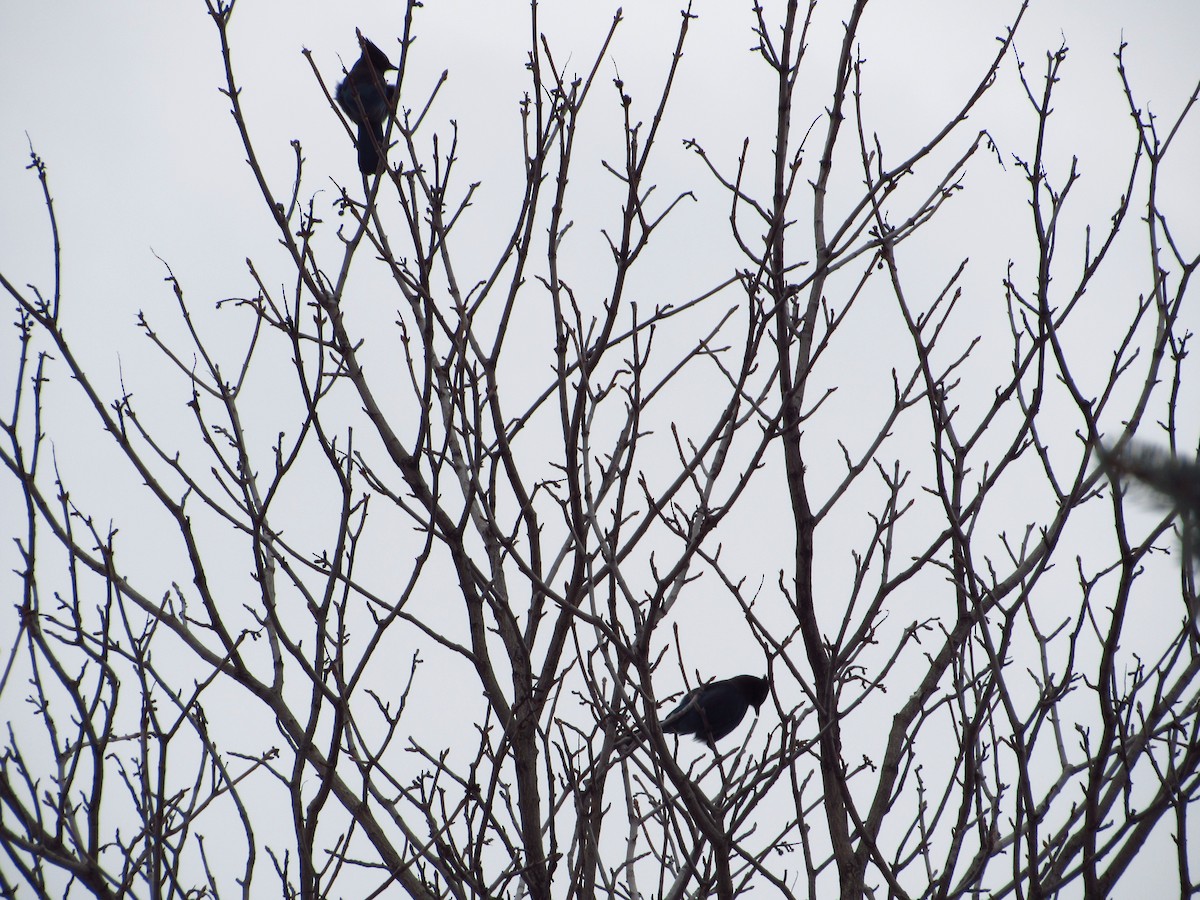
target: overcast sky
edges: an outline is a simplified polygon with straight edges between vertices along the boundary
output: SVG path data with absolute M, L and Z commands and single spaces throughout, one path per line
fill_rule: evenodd
M 223 84 L 216 34 L 199 0 L 107 4 L 64 0 L 46 3 L 4 2 L 0 22 L 0 180 L 4 199 L 0 225 L 0 260 L 28 265 L 31 280 L 46 273 L 44 232 L 38 225 L 36 184 L 24 169 L 31 142 L 48 164 L 72 262 L 71 283 L 120 320 L 141 303 L 161 272 L 151 249 L 194 278 L 210 274 L 215 291 L 228 290 L 228 274 L 262 236 L 264 220 L 219 87 Z M 355 26 L 392 52 L 401 25 L 393 2 L 242 2 L 232 28 L 234 61 L 259 148 L 281 187 L 291 175 L 293 137 L 302 140 L 314 191 L 323 172 L 345 181 L 353 172 L 353 153 L 300 52 L 306 47 L 329 82 L 356 56 Z M 1115 0 L 1035 2 L 1017 47 L 1039 72 L 1043 53 L 1064 38 L 1073 51 L 1062 90 L 1085 116 L 1120 103 L 1111 55 L 1124 34 L 1135 87 L 1162 112 L 1176 110 L 1198 77 L 1195 37 L 1200 31 L 1200 6 L 1190 0 L 1161 0 L 1136 4 Z M 954 102 L 1016 4 L 879 0 L 868 12 L 863 45 L 882 129 L 909 123 L 918 136 Z M 451 76 L 440 113 L 460 120 L 468 160 L 498 143 L 516 146 L 513 111 L 523 85 L 528 20 L 521 4 L 432 0 L 420 15 L 414 86 L 448 68 Z M 748 104 L 741 75 L 756 68 L 732 65 L 733 50 L 751 47 L 749 4 L 701 1 L 684 65 L 692 90 L 680 99 L 731 119 L 730 141 L 741 141 L 737 118 Z M 674 40 L 678 2 L 629 3 L 611 59 L 636 96 L 650 97 Z M 551 1 L 544 5 L 542 26 L 568 66 L 591 55 L 616 5 Z M 846 3 L 820 3 L 813 53 L 821 55 L 844 12 Z
M 0 269 L 15 282 L 50 287 L 51 257 L 39 186 L 27 167 L 31 145 L 48 165 L 63 246 L 67 333 L 87 336 L 77 349 L 99 374 L 101 390 L 116 396 L 120 371 L 146 395 L 155 390 L 155 364 L 134 324 L 138 309 L 169 319 L 171 297 L 158 256 L 170 264 L 199 308 L 251 290 L 243 260 L 278 257 L 277 243 L 228 111 L 217 34 L 199 0 L 98 3 L 93 0 L 24 3 L 0 0 Z M 1193 0 L 1036 0 L 1016 44 L 1033 78 L 1041 78 L 1046 52 L 1065 42 L 1072 50 L 1056 103 L 1063 140 L 1051 158 L 1064 167 L 1073 152 L 1082 159 L 1080 213 L 1101 222 L 1120 190 L 1132 134 L 1112 55 L 1123 38 L 1137 99 L 1164 118 L 1173 118 L 1200 77 L 1200 4 Z M 294 166 L 293 139 L 302 142 L 307 195 L 325 192 L 317 207 L 329 212 L 337 183 L 356 185 L 355 152 L 301 52 L 307 48 L 330 89 L 357 55 L 356 26 L 394 57 L 401 26 L 396 2 L 241 2 L 231 30 L 234 64 L 256 148 L 278 195 L 287 196 Z M 473 227 L 483 248 L 490 240 L 488 211 L 510 203 L 521 156 L 516 106 L 527 83 L 528 13 L 520 3 L 429 0 L 419 16 L 409 87 L 427 91 L 444 68 L 451 73 L 434 118 L 459 122 L 464 180 L 482 180 Z M 913 151 L 960 105 L 985 67 L 1016 2 L 876 0 L 862 30 L 868 111 L 895 159 Z M 750 3 L 701 0 L 683 64 L 683 80 L 657 175 L 665 193 L 709 183 L 681 139 L 696 136 L 727 165 L 772 101 L 752 54 Z M 637 102 L 652 103 L 666 68 L 679 22 L 678 2 L 627 0 L 625 18 L 600 81 L 605 92 L 618 73 Z M 684 299 L 729 274 L 728 234 L 713 238 L 678 223 L 660 236 L 666 262 L 643 286 L 668 301 Z M 544 5 L 541 24 L 562 67 L 574 72 L 590 63 L 616 4 L 559 0 Z M 1013 224 L 990 219 L 985 189 L 976 194 L 959 230 L 944 232 L 948 260 L 970 253 L 982 283 L 997 284 L 1009 251 L 1002 239 L 980 248 L 977 230 Z M 1182 236 L 1200 239 L 1200 118 L 1186 128 L 1171 165 L 1178 194 L 1165 201 Z M 813 42 L 812 101 L 799 120 L 817 120 L 827 104 L 829 68 L 847 2 L 821 2 Z M 1003 153 L 1028 133 L 1030 121 L 1009 63 L 1004 84 L 981 110 Z M 609 203 L 604 172 L 593 162 L 579 174 L 577 205 Z M 617 107 L 605 93 L 590 138 L 610 158 L 620 151 L 610 126 Z M 744 567 L 773 577 L 780 550 L 766 534 L 748 549 Z M 94 448 L 80 447 L 69 460 L 77 472 L 104 471 Z M 581 227 L 580 254 L 594 252 L 600 240 Z M 11 391 L 12 366 L 0 368 L 0 397 Z M 1113 293 L 1144 289 L 1137 275 Z M 14 346 L 11 330 L 0 341 L 5 360 Z
M 5 3 L 0 38 L 0 266 L 14 282 L 50 286 L 49 236 L 36 179 L 26 169 L 31 144 L 47 163 L 64 246 L 65 324 L 106 393 L 117 395 L 121 373 L 145 404 L 161 389 L 165 409 L 181 409 L 181 385 L 161 380 L 158 360 L 134 325 L 140 309 L 161 329 L 176 323 L 162 260 L 170 264 L 197 310 L 253 290 L 243 262 L 252 257 L 271 283 L 287 282 L 286 267 L 230 117 L 215 28 L 196 2 Z M 1150 2 L 1047 0 L 1033 3 L 1016 44 L 1031 78 L 1041 81 L 1046 53 L 1064 42 L 1072 51 L 1056 95 L 1050 163 L 1061 180 L 1074 153 L 1083 175 L 1070 211 L 1078 223 L 1105 221 L 1123 186 L 1133 135 L 1112 56 L 1123 37 L 1137 101 L 1167 119 L 1175 115 L 1200 76 L 1194 38 L 1200 33 L 1200 5 L 1190 0 Z M 647 300 L 677 302 L 726 278 L 738 260 L 729 241 L 725 202 L 681 139 L 695 136 L 728 172 L 745 136 L 752 136 L 750 179 L 767 171 L 771 92 L 763 64 L 753 57 L 749 4 L 699 1 L 654 177 L 662 197 L 693 188 L 700 201 L 659 231 L 654 245 L 661 261 L 637 274 Z M 357 185 L 354 150 L 301 52 L 307 49 L 329 87 L 357 55 L 356 26 L 395 56 L 400 6 L 392 2 L 242 2 L 231 27 L 232 56 L 255 146 L 277 196 L 287 196 L 294 171 L 293 139 L 302 144 L 305 162 L 303 197 L 316 196 L 316 209 L 333 217 L 334 183 Z M 405 100 L 418 104 L 443 70 L 450 72 L 432 119 L 444 134 L 451 118 L 459 123 L 460 182 L 481 181 L 472 215 L 459 228 L 478 241 L 482 272 L 519 195 L 520 135 L 515 108 L 526 86 L 527 9 L 520 4 L 431 0 L 420 14 Z M 866 114 L 893 162 L 920 146 L 966 99 L 1018 4 L 879 0 L 870 6 L 861 31 Z M 592 265 L 603 279 L 608 256 L 597 228 L 612 221 L 612 181 L 598 161 L 619 156 L 619 108 L 610 81 L 619 74 L 639 116 L 648 117 L 669 62 L 680 17 L 677 2 L 629 3 L 581 129 L 586 148 L 572 180 L 576 225 L 569 245 L 579 286 Z M 968 277 L 994 297 L 1006 264 L 1029 229 L 1022 201 L 1006 202 L 1022 189 L 1010 155 L 1029 150 L 1033 122 L 1010 63 L 967 129 L 988 128 L 1008 169 L 980 158 L 973 163 L 965 196 L 928 231 L 938 258 L 928 269 L 931 290 L 969 255 Z M 566 1 L 543 4 L 540 21 L 560 67 L 574 74 L 589 66 L 616 7 Z M 847 3 L 819 3 L 796 121 L 818 121 L 825 108 Z M 1181 236 L 1196 237 L 1200 120 L 1192 120 L 1167 168 L 1174 190 L 1163 202 Z M 1134 256 L 1127 285 L 1106 280 L 1097 302 L 1123 302 L 1146 288 L 1144 267 Z M 98 476 L 106 465 L 92 444 L 73 449 L 63 444 L 61 461 Z M 756 540 L 747 568 L 771 571 L 784 547 Z M 891 338 L 862 329 L 863 348 Z M 69 419 L 78 409 L 59 405 L 54 412 Z M 113 482 L 97 476 L 91 486 L 99 492 Z M 365 278 L 387 276 L 363 266 Z
M 273 240 L 229 116 L 215 31 L 200 1 L 103 3 L 63 0 L 45 3 L 4 2 L 0 16 L 0 263 L 23 280 L 42 281 L 49 272 L 46 236 L 35 181 L 26 170 L 30 143 L 46 159 L 63 229 L 72 302 L 88 328 L 114 325 L 113 342 L 135 341 L 131 315 L 161 289 L 155 252 L 172 264 L 198 295 L 232 292 L 241 260 Z M 393 2 L 242 2 L 232 28 L 234 64 L 259 151 L 282 192 L 292 174 L 292 138 L 303 142 L 311 191 L 329 187 L 325 174 L 344 182 L 353 176 L 353 153 L 300 52 L 307 47 L 326 80 L 332 83 L 356 55 L 355 26 L 393 53 L 401 25 Z M 1111 54 L 1124 35 L 1134 87 L 1163 114 L 1175 111 L 1197 79 L 1196 35 L 1200 33 L 1200 5 L 1190 0 L 1164 0 L 1135 4 L 1114 0 L 1034 2 L 1017 48 L 1040 74 L 1044 52 L 1064 39 L 1073 50 L 1059 104 L 1079 132 L 1091 177 L 1123 112 Z M 458 120 L 470 177 L 484 180 L 483 203 L 503 191 L 503 148 L 518 149 L 514 107 L 523 88 L 528 16 L 521 4 L 432 0 L 419 15 L 413 86 L 429 85 L 443 68 L 451 73 L 438 113 Z M 876 120 L 883 133 L 899 137 L 907 127 L 917 139 L 958 101 L 1017 4 L 881 0 L 870 7 L 862 38 Z M 746 73 L 762 74 L 751 59 L 748 3 L 698 2 L 676 114 L 680 136 L 702 130 L 718 152 L 734 149 L 747 129 L 739 121 L 756 111 Z M 680 8 L 678 2 L 626 3 L 626 20 L 611 53 L 611 73 L 621 73 L 635 99 L 653 97 L 672 46 Z M 616 5 L 552 1 L 543 6 L 542 24 L 565 67 L 582 66 L 594 51 Z M 831 41 L 847 4 L 820 3 L 812 53 L 820 58 L 837 52 Z M 824 94 L 813 97 L 812 116 L 823 109 Z

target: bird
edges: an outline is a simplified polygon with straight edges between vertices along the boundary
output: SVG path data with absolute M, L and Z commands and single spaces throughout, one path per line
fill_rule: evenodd
M 387 71 L 396 69 L 384 52 L 359 33 L 362 53 L 336 91 L 336 99 L 350 120 L 358 126 L 357 145 L 359 171 L 368 177 L 379 171 L 386 148 L 384 144 L 384 123 L 390 113 L 397 88 L 384 82 L 383 74 Z
M 664 733 L 684 735 L 691 734 L 697 740 L 711 745 L 732 732 L 744 718 L 748 709 L 752 704 L 756 713 L 770 691 L 768 679 L 750 675 L 739 675 L 729 679 L 712 682 L 690 691 L 676 708 L 662 720 L 661 727 Z
M 1193 461 L 1177 456 L 1169 450 L 1136 440 L 1117 450 L 1098 445 L 1100 462 L 1107 471 L 1127 483 L 1132 482 L 1150 491 L 1161 507 L 1174 512 L 1182 519 L 1184 544 L 1190 554 L 1200 560 L 1200 545 L 1196 532 L 1200 525 L 1200 461 Z

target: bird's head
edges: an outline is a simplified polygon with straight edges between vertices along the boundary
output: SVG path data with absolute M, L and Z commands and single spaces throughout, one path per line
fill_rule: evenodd
M 769 694 L 770 685 L 767 679 L 749 675 L 736 676 L 746 697 L 757 713 L 761 705 Z
M 376 72 L 381 73 L 398 68 L 390 62 L 390 58 L 372 42 L 364 37 L 359 33 L 359 40 L 363 56 L 368 59 L 372 67 Z

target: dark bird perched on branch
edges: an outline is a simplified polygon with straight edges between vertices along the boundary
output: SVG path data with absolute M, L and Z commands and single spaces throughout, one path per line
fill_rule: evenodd
M 757 712 L 769 693 L 769 682 L 764 678 L 748 675 L 740 675 L 730 679 L 713 682 L 690 691 L 675 710 L 660 723 L 664 733 L 691 734 L 698 740 L 712 745 L 733 731 L 740 724 L 751 704 Z
M 379 171 L 386 148 L 384 144 L 384 124 L 391 110 L 397 87 L 386 83 L 383 76 L 386 71 L 396 69 L 385 53 L 359 33 L 362 54 L 337 89 L 336 99 L 350 120 L 358 126 L 357 144 L 359 169 L 362 174 L 369 176 Z
M 1131 480 L 1148 489 L 1156 496 L 1163 507 L 1176 513 L 1182 520 L 1182 533 L 1185 551 L 1200 559 L 1200 543 L 1196 530 L 1200 525 L 1200 462 L 1181 459 L 1165 449 L 1144 443 L 1128 443 L 1119 452 L 1100 446 L 1097 453 L 1105 470 L 1127 482 Z

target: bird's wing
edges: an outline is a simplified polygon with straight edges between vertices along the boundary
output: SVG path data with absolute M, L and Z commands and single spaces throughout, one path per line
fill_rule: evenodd
M 703 688 L 696 688 L 686 694 L 678 705 L 661 722 L 663 728 L 666 729 L 674 725 L 685 715 L 691 710 L 699 710 L 698 700 Z

